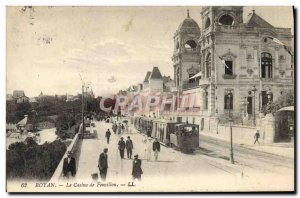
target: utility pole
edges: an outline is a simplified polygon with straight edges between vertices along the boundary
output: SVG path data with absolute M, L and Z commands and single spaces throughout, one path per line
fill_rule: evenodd
M 234 160 L 233 147 L 233 138 L 232 129 L 233 119 L 230 112 L 231 111 L 231 107 L 234 105 L 231 103 L 231 99 L 232 95 L 231 91 L 228 91 L 228 104 L 227 102 L 228 106 L 228 112 L 229 116 L 228 114 L 229 117 L 228 122 L 229 120 L 230 136 L 230 160 L 232 164 L 234 164 Z
M 82 84 L 82 133 L 86 132 L 85 131 L 84 116 L 84 84 Z

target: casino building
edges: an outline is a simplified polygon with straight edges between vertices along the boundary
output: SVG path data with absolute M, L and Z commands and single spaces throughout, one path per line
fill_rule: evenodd
M 230 114 L 233 119 L 235 124 L 258 125 L 262 116 L 260 112 L 263 107 L 270 101 L 274 100 L 288 91 L 294 89 L 293 84 L 294 73 L 293 64 L 293 58 L 288 49 L 293 47 L 293 38 L 290 28 L 282 28 L 273 26 L 255 13 L 255 10 L 248 15 L 247 19 L 243 19 L 243 6 L 208 6 L 201 9 L 201 18 L 202 24 L 198 25 L 196 21 L 191 18 L 188 10 L 186 17 L 179 26 L 174 35 L 174 50 L 172 58 L 174 70 L 174 80 L 178 93 L 189 96 L 193 95 L 196 99 L 194 105 L 195 111 L 191 112 L 187 111 L 183 111 L 177 114 L 183 121 L 200 124 L 200 129 L 204 131 L 211 131 L 216 129 L 218 123 L 226 123 Z

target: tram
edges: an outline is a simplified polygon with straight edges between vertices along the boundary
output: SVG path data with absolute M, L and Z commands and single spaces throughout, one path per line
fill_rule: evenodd
M 172 120 L 165 120 L 148 117 L 133 117 L 132 122 L 138 131 L 147 135 L 147 131 L 150 130 L 151 132 L 151 137 L 157 138 L 159 142 L 163 143 L 168 146 L 178 149 L 183 152 L 188 153 L 192 152 L 199 147 L 199 125 L 179 122 Z

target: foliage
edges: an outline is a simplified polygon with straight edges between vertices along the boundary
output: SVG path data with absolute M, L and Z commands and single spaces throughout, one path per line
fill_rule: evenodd
M 263 106 L 263 111 L 265 115 L 268 111 L 269 112 L 273 114 L 280 109 L 287 106 L 294 106 L 294 92 L 292 91 L 288 91 L 288 92 L 280 96 L 277 100 L 273 102 L 268 106 L 267 105 Z
M 18 179 L 20 178 L 25 179 L 29 179 L 40 180 L 45 181 L 50 179 L 63 156 L 66 151 L 66 147 L 65 144 L 57 140 L 51 143 L 45 143 L 42 145 L 35 144 L 30 140 L 26 142 L 18 142 L 10 145 L 6 153 L 7 157 L 6 162 L 6 171 L 8 179 Z

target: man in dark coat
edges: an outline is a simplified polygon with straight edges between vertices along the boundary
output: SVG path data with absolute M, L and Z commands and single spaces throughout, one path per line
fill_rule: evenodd
M 118 143 L 118 148 L 120 152 L 121 159 L 124 159 L 124 154 L 126 145 L 124 140 L 122 139 L 124 139 L 122 136 Z
M 108 157 L 107 154 L 108 150 L 106 147 L 103 152 L 103 153 L 100 154 L 98 162 L 98 166 L 100 173 L 101 180 L 104 181 L 106 180 L 108 165 L 108 160 L 107 162 Z
M 75 177 L 76 173 L 76 164 L 75 159 L 76 158 L 72 157 L 72 152 L 70 151 L 68 151 L 68 155 L 67 156 L 64 160 L 63 165 L 63 176 L 67 178 L 71 177 L 69 176 Z
M 132 175 L 134 181 L 136 179 L 141 180 L 141 176 L 143 173 L 142 169 L 141 168 L 141 161 L 142 160 L 138 159 L 138 155 L 135 155 L 134 158 L 133 162 Z
M 132 157 L 133 142 L 132 141 L 130 138 L 130 136 L 128 136 L 126 142 L 127 157 L 127 158 L 131 159 Z
M 155 138 L 155 141 L 153 143 L 152 149 L 154 153 L 155 159 L 155 161 L 157 161 L 159 152 L 160 152 L 160 143 L 159 143 L 157 138 Z
M 111 133 L 109 129 L 106 131 L 105 137 L 107 138 L 107 144 L 109 144 L 109 140 L 111 135 Z
M 112 127 L 113 133 L 114 131 L 115 135 L 118 127 L 116 123 L 116 121 L 115 121 Z
M 122 130 L 121 122 L 120 124 L 119 122 L 118 129 L 118 134 L 121 134 Z
M 258 140 L 259 140 L 260 136 L 259 131 L 258 129 L 254 136 L 255 141 L 254 142 L 255 145 L 257 141 L 259 145 L 260 144 Z

